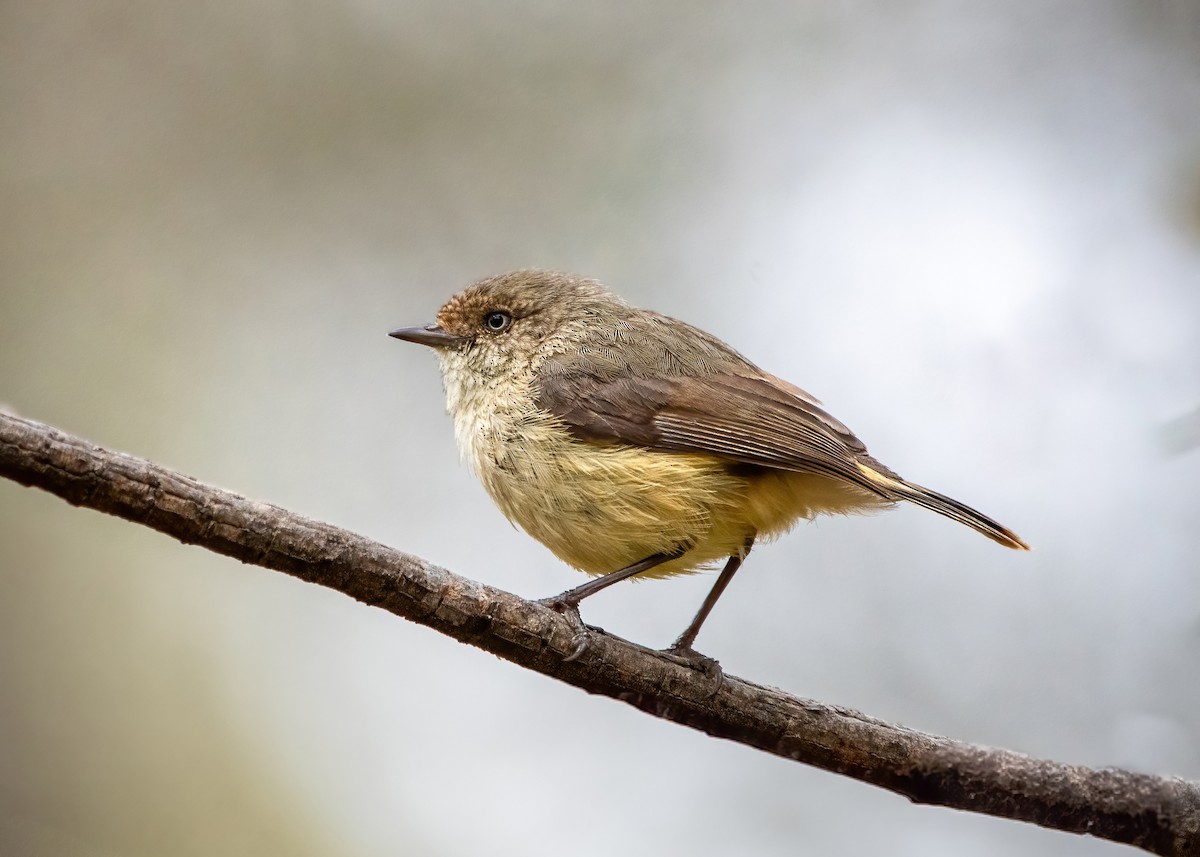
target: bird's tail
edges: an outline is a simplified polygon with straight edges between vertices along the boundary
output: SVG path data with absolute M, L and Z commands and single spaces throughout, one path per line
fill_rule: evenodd
M 926 488 L 906 481 L 894 475 L 886 475 L 860 462 L 859 467 L 869 480 L 897 499 L 907 500 L 964 524 L 1002 545 L 1013 549 L 1030 550 L 1029 546 L 1009 529 L 965 504 Z

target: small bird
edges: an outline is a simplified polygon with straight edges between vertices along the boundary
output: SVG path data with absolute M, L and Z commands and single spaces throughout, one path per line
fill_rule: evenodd
M 391 331 L 390 336 L 433 347 L 439 358 L 447 400 L 460 451 L 502 512 L 561 559 L 595 579 L 545 601 L 580 623 L 577 606 L 586 597 L 629 577 L 656 578 L 691 572 L 724 561 L 724 567 L 696 616 L 668 651 L 682 659 L 705 658 L 692 648 L 700 627 L 757 540 L 778 537 L 804 518 L 879 510 L 904 499 L 963 523 L 1008 548 L 1029 549 L 1011 530 L 962 503 L 908 481 L 869 455 L 864 444 L 807 392 L 758 368 L 718 338 L 674 318 L 628 305 L 596 281 L 553 271 L 521 270 L 480 280 L 452 297 L 438 312 L 435 323 Z

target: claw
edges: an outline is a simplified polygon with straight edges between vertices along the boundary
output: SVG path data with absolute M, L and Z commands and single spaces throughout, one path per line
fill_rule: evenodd
M 588 648 L 589 642 L 585 627 L 576 633 L 574 640 L 576 644 L 575 649 L 569 654 L 562 659 L 564 663 L 574 661 L 580 657 Z

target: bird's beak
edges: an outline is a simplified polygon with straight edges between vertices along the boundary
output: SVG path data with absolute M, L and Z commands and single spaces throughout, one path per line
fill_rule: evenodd
M 449 333 L 436 324 L 432 323 L 423 326 L 397 329 L 390 332 L 388 336 L 437 348 L 453 347 L 463 342 L 465 338 Z

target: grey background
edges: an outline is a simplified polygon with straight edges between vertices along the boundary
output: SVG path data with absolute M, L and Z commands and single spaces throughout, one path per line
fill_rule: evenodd
M 731 672 L 922 729 L 1074 762 L 1200 777 L 1200 563 L 1195 412 L 1200 396 L 1200 14 L 1195 1 L 990 3 L 515 3 L 78 2 L 0 3 L 0 399 L 8 408 L 241 492 L 352 529 L 525 596 L 547 595 L 583 580 L 505 522 L 457 459 L 432 356 L 384 335 L 393 327 L 427 321 L 449 294 L 476 277 L 524 265 L 562 268 L 598 277 L 629 299 L 711 329 L 762 365 L 816 393 L 892 467 L 1006 522 L 1036 548 L 1020 556 L 916 507 L 869 518 L 822 520 L 755 552 L 698 641 Z M 664 854 L 1119 855 L 1121 847 L 986 818 L 915 806 L 882 791 L 689 732 L 543 679 L 338 596 L 4 483 L 0 498 L 0 852 L 17 855 L 238 854 Z M 585 618 L 639 642 L 665 646 L 693 614 L 710 576 L 616 587 L 586 604 Z

